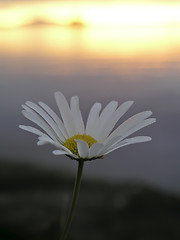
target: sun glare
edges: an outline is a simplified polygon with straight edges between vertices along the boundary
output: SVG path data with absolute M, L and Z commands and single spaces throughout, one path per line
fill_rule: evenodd
M 126 26 L 131 27 L 136 26 L 140 26 L 144 27 L 149 26 L 175 25 L 180 24 L 180 4 L 176 3 L 144 2 L 117 2 L 119 1 L 111 2 L 93 2 L 85 1 L 81 2 L 77 1 L 71 2 L 72 1 L 62 2 L 29 2 L 22 3 L 18 2 L 7 6 L 3 4 L 0 10 L 0 27 L 6 28 L 10 28 L 17 27 L 31 23 L 39 19 L 43 21 L 57 24 L 66 25 L 70 24 L 74 22 L 82 22 L 85 26 L 98 27 L 109 27 Z
M 73 59 L 78 57 L 83 58 L 89 58 L 91 59 L 95 57 L 104 59 L 111 58 L 115 59 L 117 58 L 130 59 L 134 58 L 151 60 L 155 58 L 156 60 L 164 61 L 171 58 L 179 58 L 180 46 L 179 48 L 180 36 L 180 32 L 175 28 L 148 28 L 150 29 L 138 28 L 133 29 L 129 28 L 122 28 L 118 31 L 115 29 L 106 29 L 92 28 L 78 29 L 60 28 L 54 25 L 54 27 L 22 29 L 24 30 L 19 29 L 10 31 L 4 31 L 0 39 L 0 52 L 11 55 L 15 54 L 22 55 L 34 55 L 35 52 L 43 56 L 54 56 Z
M 146 59 L 155 58 L 164 61 L 172 57 L 179 57 L 180 47 L 179 48 L 180 38 L 180 4 L 176 3 L 163 3 L 155 2 L 141 3 L 120 2 L 116 1 L 112 2 L 90 2 L 86 1 L 76 2 L 45 2 L 41 1 L 37 2 L 28 2 L 5 5 L 0 4 L 0 28 L 11 29 L 6 31 L 0 31 L 0 52 L 8 54 L 33 54 L 38 51 L 40 54 L 50 56 L 60 56 L 73 58 L 78 56 L 92 58 L 95 56 L 99 58 L 141 58 Z M 59 27 L 62 26 L 73 26 L 85 26 L 82 28 Z M 44 27 L 34 27 L 40 24 Z M 29 25 L 33 27 L 26 27 Z

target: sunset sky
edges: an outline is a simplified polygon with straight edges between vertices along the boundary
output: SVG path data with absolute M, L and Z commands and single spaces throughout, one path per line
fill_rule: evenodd
M 180 25 L 180 1 L 104 1 L 41 1 L 4 1 L 0 0 L 0 28 L 9 28 L 18 27 L 40 21 L 56 24 L 63 25 L 73 24 L 75 22 L 79 22 L 87 26 L 100 27 L 113 27 L 122 26 L 135 27 L 139 26 L 143 27 L 162 26 L 175 26 Z
M 13 53 L 14 51 L 19 54 L 26 52 L 31 52 L 39 45 L 39 49 L 43 48 L 43 52 L 52 55 L 56 54 L 58 51 L 67 56 L 68 52 L 74 54 L 77 48 L 81 49 L 81 54 L 91 57 L 95 55 L 101 57 L 119 57 L 119 55 L 129 57 L 135 56 L 142 57 L 155 57 L 164 61 L 173 55 L 179 53 L 180 31 L 180 1 L 117 1 L 45 1 L 41 0 L 37 1 L 17 1 L 13 0 L 5 1 L 0 0 L 0 27 L 1 31 L 0 46 L 0 50 Z M 79 26 L 84 30 L 78 33 L 68 30 L 67 26 Z M 35 28 L 35 26 L 43 26 L 43 28 Z
M 80 1 L 74 0 L 59 1 L 29 0 L 20 1 L 12 0 L 0 0 L 0 93 L 1 99 L 0 103 L 1 117 L 1 143 L 0 156 L 10 156 L 19 159 L 23 158 L 32 159 L 31 152 L 36 160 L 42 154 L 42 162 L 52 160 L 51 151 L 45 152 L 46 147 L 42 149 L 36 147 L 33 139 L 20 132 L 17 126 L 25 121 L 21 113 L 21 104 L 28 100 L 38 102 L 40 99 L 56 109 L 52 96 L 54 91 L 61 90 L 66 96 L 78 95 L 82 101 L 82 107 L 85 118 L 88 109 L 96 101 L 104 103 L 114 100 L 121 102 L 134 99 L 135 103 L 134 113 L 151 109 L 158 120 L 156 126 L 148 131 L 153 140 L 149 145 L 124 150 L 103 160 L 103 170 L 101 160 L 89 170 L 94 177 L 94 174 L 115 178 L 128 177 L 137 177 L 150 180 L 155 183 L 160 183 L 164 186 L 176 187 L 180 193 L 179 157 L 180 153 L 179 144 L 179 134 L 177 130 L 179 127 L 180 77 L 180 1 L 146 0 L 141 1 L 131 0 L 99 0 L 95 1 L 85 0 Z M 72 163 L 64 159 L 60 160 L 53 159 L 71 168 Z

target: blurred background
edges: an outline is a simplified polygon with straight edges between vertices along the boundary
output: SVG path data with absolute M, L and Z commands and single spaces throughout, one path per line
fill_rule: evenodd
M 27 240 L 58 240 L 63 227 L 72 191 L 77 162 L 70 160 L 64 156 L 54 156 L 51 152 L 55 149 L 51 146 L 38 147 L 36 143 L 37 139 L 35 135 L 27 133 L 18 128 L 18 124 L 33 125 L 21 115 L 21 105 L 28 100 L 35 102 L 42 101 L 48 104 L 54 111 L 58 112 L 53 95 L 55 91 L 62 91 L 69 100 L 72 95 L 78 95 L 80 99 L 80 105 L 85 122 L 90 108 L 95 101 L 102 102 L 103 106 L 113 99 L 121 103 L 127 100 L 135 100 L 134 104 L 122 119 L 122 121 L 136 113 L 146 110 L 153 110 L 153 117 L 157 117 L 157 123 L 139 131 L 137 135 L 145 135 L 153 137 L 151 142 L 124 147 L 108 155 L 104 159 L 88 162 L 85 166 L 79 204 L 68 240 L 85 239 L 104 240 L 108 239 L 139 240 L 170 240 L 180 239 L 179 223 L 180 219 L 180 147 L 179 139 L 180 129 L 179 125 L 180 119 L 180 1 L 152 0 L 131 1 L 119 0 L 74 1 L 14 0 L 0 0 L 0 109 L 1 113 L 0 128 L 0 240 L 20 239 Z

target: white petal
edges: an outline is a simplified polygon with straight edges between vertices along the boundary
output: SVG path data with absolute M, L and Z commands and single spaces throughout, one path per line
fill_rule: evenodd
M 70 150 L 59 143 L 54 143 L 55 146 L 60 150 L 65 151 L 67 155 L 72 156 L 70 157 L 74 158 L 78 159 L 79 157 L 71 152 Z
M 154 123 L 155 121 L 156 123 L 156 119 L 154 118 L 151 118 L 144 120 L 140 123 L 128 131 L 124 134 L 122 139 L 123 139 L 129 136 L 139 130 Z
M 59 150 L 63 150 L 67 152 L 66 153 L 69 155 L 73 153 L 69 150 L 69 149 L 62 145 L 58 142 L 59 143 L 54 143 L 54 144 Z
M 120 136 L 116 136 L 111 139 L 105 144 L 103 144 L 103 146 L 98 152 L 98 156 L 104 155 L 104 154 L 106 151 L 108 149 L 118 141 L 121 137 Z
M 104 109 L 100 115 L 100 116 L 97 122 L 96 126 L 93 130 L 91 134 L 98 140 L 102 139 L 101 138 L 101 136 L 104 131 L 104 130 L 106 127 L 107 122 L 111 119 L 112 119 L 112 115 L 115 111 L 118 105 L 118 102 L 114 101 L 111 101 Z
M 133 101 L 128 101 L 126 102 L 125 102 L 119 106 L 117 110 L 113 113 L 111 118 L 109 119 L 104 127 L 103 132 L 102 130 L 101 135 L 98 139 L 100 142 L 103 142 L 107 137 L 110 133 L 114 127 L 115 125 L 119 120 L 128 110 L 132 105 L 133 103 Z
M 92 158 L 98 156 L 97 154 L 103 146 L 103 144 L 101 143 L 95 143 L 90 147 L 89 152 L 89 158 Z
M 155 122 L 157 120 L 153 118 L 149 118 L 149 119 L 144 120 L 140 123 L 128 131 L 121 137 L 119 139 L 115 144 L 117 144 L 123 140 L 130 135 L 139 130 Z
M 88 119 L 87 120 L 86 129 L 86 133 L 87 135 L 91 135 L 93 137 L 92 133 L 95 127 L 96 127 L 97 121 L 99 118 L 99 114 L 101 110 L 102 105 L 99 103 L 95 103 L 92 107 L 89 113 Z
M 67 155 L 75 159 L 76 159 L 80 158 L 76 155 L 71 153 L 72 154 L 68 154 L 66 151 L 60 150 L 54 150 L 52 153 L 55 155 Z
M 53 153 L 55 155 L 66 155 L 68 153 L 66 151 L 60 150 L 54 150 Z
M 49 144 L 49 142 L 47 141 L 39 140 L 37 143 L 38 146 L 43 146 L 41 145 Z
M 152 124 L 152 123 L 156 122 L 156 119 L 154 118 L 151 118 L 144 120 L 129 130 L 118 140 L 121 141 L 132 134 L 141 129 L 147 126 Z
M 19 125 L 19 129 L 20 128 L 27 131 L 35 134 L 41 136 L 48 136 L 39 130 L 33 127 L 29 126 Z
M 69 137 L 71 137 L 75 135 L 76 134 L 75 129 L 74 123 L 72 117 L 71 111 L 70 110 L 69 105 L 66 99 L 62 93 L 60 92 L 56 92 L 55 94 L 55 98 L 56 102 L 61 114 L 64 124 L 65 127 Z
M 136 136 L 138 137 L 134 137 L 132 138 L 126 139 L 110 147 L 105 153 L 105 155 L 117 149 L 125 146 L 128 145 L 136 143 L 139 143 L 151 141 L 151 137 L 147 136 Z
M 147 136 L 138 136 L 131 138 L 123 140 L 130 144 L 138 143 L 151 141 L 153 139 L 151 137 Z
M 57 151 L 62 151 L 66 153 L 63 153 L 73 158 L 77 159 L 80 157 L 74 154 L 67 148 L 62 145 L 58 144 L 53 144 L 60 150 L 54 150 L 53 153 Z
M 81 112 L 79 106 L 79 98 L 76 96 L 75 96 L 71 98 L 71 109 L 72 115 L 74 122 L 76 133 L 77 134 L 84 134 L 84 123 L 83 121 Z
M 128 145 L 129 145 L 126 141 L 123 141 L 119 142 L 119 143 L 112 146 L 105 151 L 104 154 L 105 155 L 115 150 L 125 146 Z
M 39 140 L 37 143 L 37 145 L 40 145 L 38 146 L 43 145 L 49 143 L 54 144 L 54 142 L 50 137 L 39 130 L 30 126 L 19 125 L 20 128 L 29 132 L 31 132 L 35 134 L 41 136 L 38 138 Z
M 49 125 L 53 130 L 54 132 L 57 136 L 61 142 L 64 142 L 65 140 L 64 136 L 62 134 L 57 125 L 49 115 L 40 107 L 36 104 L 29 101 L 28 102 L 27 100 L 26 105 L 38 113 Z
M 48 124 L 39 116 L 34 112 L 35 113 L 29 112 L 28 112 L 25 110 L 23 110 L 22 113 L 25 117 L 35 123 L 40 127 L 55 141 L 57 141 L 56 136 L 54 132 Z
M 123 136 L 128 131 L 140 123 L 145 119 L 149 117 L 152 113 L 151 111 L 144 111 L 146 112 L 142 112 L 135 115 L 130 118 L 124 122 L 110 134 L 110 135 L 105 141 L 105 143 L 111 139 L 113 137 L 118 135 L 119 136 Z
M 81 159 L 82 158 L 88 158 L 89 154 L 89 148 L 88 144 L 84 141 L 82 140 L 74 139 L 77 143 L 78 152 Z
M 37 138 L 40 140 L 38 141 L 43 141 L 49 143 L 54 144 L 54 142 L 50 137 L 46 136 L 41 136 Z
M 52 139 L 57 141 L 57 137 L 58 138 L 54 131 L 44 119 L 32 109 L 29 107 L 25 105 L 22 105 L 22 106 L 25 110 L 22 111 L 22 114 L 28 119 L 35 123 L 40 127 L 46 132 L 47 132 L 49 136 L 51 136 Z
M 67 132 L 62 121 L 61 120 L 53 110 L 48 106 L 44 103 L 43 102 L 39 102 L 39 104 L 43 109 L 44 107 L 44 109 L 53 119 L 56 123 L 57 125 L 64 137 L 66 140 L 68 137 Z

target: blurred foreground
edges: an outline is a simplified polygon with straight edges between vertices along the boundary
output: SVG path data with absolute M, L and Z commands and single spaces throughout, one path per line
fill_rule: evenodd
M 119 239 L 126 240 L 176 240 L 180 240 L 180 230 L 179 226 L 180 218 L 180 198 L 142 184 L 128 183 L 115 184 L 94 180 L 83 178 L 79 202 L 68 240 L 93 240 Z M 74 180 L 74 176 L 54 170 L 40 169 L 42 168 L 30 164 L 10 163 L 0 160 L 0 186 L 1 190 L 0 205 L 0 240 L 9 240 L 13 239 L 24 240 L 58 240 L 67 214 L 68 205 L 71 198 Z

